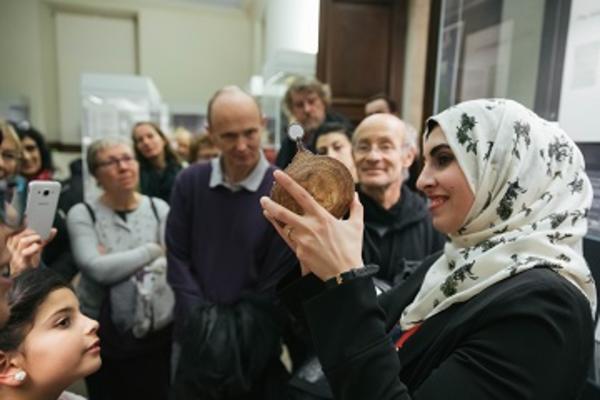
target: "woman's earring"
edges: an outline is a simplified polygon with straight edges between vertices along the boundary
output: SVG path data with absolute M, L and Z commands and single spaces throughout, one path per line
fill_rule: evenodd
M 20 370 L 14 374 L 14 379 L 17 381 L 22 382 L 25 380 L 26 376 L 26 372 L 22 370 Z

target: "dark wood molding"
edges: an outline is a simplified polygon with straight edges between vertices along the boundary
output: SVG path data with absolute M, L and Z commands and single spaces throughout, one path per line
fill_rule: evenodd
M 562 85 L 562 79 L 571 6 L 571 0 L 546 1 L 544 13 L 540 51 L 534 107 L 534 111 L 543 118 L 554 121 L 558 119 L 558 115 Z
M 390 62 L 389 81 L 388 85 L 389 91 L 388 96 L 396 102 L 398 110 L 402 110 L 403 104 L 403 98 L 404 66 L 407 61 L 406 56 L 406 39 L 408 24 L 408 1 L 399 1 L 393 2 L 393 13 L 391 29 L 391 37 L 396 38 L 397 44 L 389 47 L 389 56 Z
M 81 153 L 82 151 L 82 146 L 79 144 L 70 144 L 59 142 L 48 142 L 48 147 L 52 150 L 68 153 Z
M 437 75 L 437 62 L 441 21 L 442 0 L 431 0 L 429 22 L 429 27 L 427 41 L 426 67 L 425 76 L 425 82 L 422 113 L 422 131 L 425 127 L 425 122 L 434 112 L 435 90 Z

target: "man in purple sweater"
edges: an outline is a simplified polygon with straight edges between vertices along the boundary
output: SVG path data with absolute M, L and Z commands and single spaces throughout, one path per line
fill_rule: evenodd
M 269 302 L 274 298 L 275 287 L 281 277 L 295 267 L 296 258 L 263 216 L 259 198 L 270 193 L 273 182 L 273 167 L 266 161 L 260 146 L 264 123 L 260 108 L 252 97 L 237 87 L 225 87 L 215 93 L 209 103 L 207 113 L 209 135 L 221 152 L 221 156 L 205 164 L 195 164 L 182 171 L 177 178 L 171 196 L 171 208 L 166 227 L 166 240 L 168 252 L 168 280 L 176 295 L 175 326 L 175 349 L 189 331 L 184 331 L 184 323 L 193 313 L 195 307 L 209 304 L 234 305 L 248 294 L 261 296 Z

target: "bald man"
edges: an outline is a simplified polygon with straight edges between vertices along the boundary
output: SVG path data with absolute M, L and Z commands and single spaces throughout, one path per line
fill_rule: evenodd
M 209 103 L 207 113 L 209 135 L 222 154 L 209 163 L 195 164 L 182 171 L 177 178 L 173 190 L 166 230 L 168 265 L 168 280 L 176 294 L 175 337 L 175 350 L 183 343 L 180 363 L 175 381 L 176 398 L 201 398 L 210 397 L 203 391 L 238 383 L 240 372 L 249 381 L 251 376 L 266 384 L 262 371 L 244 371 L 245 364 L 234 368 L 227 363 L 238 350 L 235 346 L 226 349 L 220 348 L 232 332 L 212 332 L 206 324 L 197 324 L 203 332 L 183 329 L 185 321 L 193 325 L 206 316 L 197 306 L 218 305 L 224 308 L 212 308 L 210 312 L 219 312 L 238 306 L 244 298 L 262 299 L 267 306 L 273 304 L 275 288 L 280 278 L 292 269 L 297 260 L 263 215 L 259 200 L 261 196 L 269 195 L 273 182 L 273 169 L 266 160 L 260 147 L 264 121 L 258 104 L 251 96 L 236 87 L 226 87 L 216 92 Z M 258 341 L 253 345 L 262 351 L 261 360 L 278 363 L 280 348 L 266 349 Z M 239 313 L 247 319 L 236 323 L 245 330 L 239 332 L 240 338 L 257 323 L 254 314 Z M 260 324 L 262 331 L 254 334 L 260 339 L 275 332 L 268 330 L 276 323 L 270 321 Z M 263 387 L 251 385 L 247 388 L 250 398 L 264 398 Z M 214 380 L 211 384 L 201 378 L 202 373 Z M 193 350 L 186 352 L 185 343 L 192 343 Z M 228 328 L 228 324 L 218 323 L 216 329 Z M 210 339 L 217 342 L 198 343 L 193 341 Z M 222 381 L 214 377 L 224 373 Z M 241 350 L 243 359 L 250 356 Z
M 433 228 L 425 200 L 404 184 L 414 157 L 407 139 L 405 123 L 394 115 L 388 114 L 375 114 L 365 118 L 357 128 L 353 137 L 353 157 L 357 168 L 359 196 L 365 210 L 365 229 L 363 249 L 363 258 L 366 263 L 373 263 L 380 266 L 378 277 L 392 284 L 400 279 L 423 258 L 443 248 L 445 238 Z

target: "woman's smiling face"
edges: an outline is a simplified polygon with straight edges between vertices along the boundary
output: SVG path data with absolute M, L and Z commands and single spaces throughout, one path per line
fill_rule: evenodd
M 424 192 L 430 201 L 429 208 L 435 228 L 441 232 L 448 234 L 454 234 L 461 228 L 473 204 L 475 197 L 461 168 L 440 127 L 436 126 L 425 140 L 423 149 L 424 159 L 424 167 L 418 179 L 417 184 L 418 189 Z

